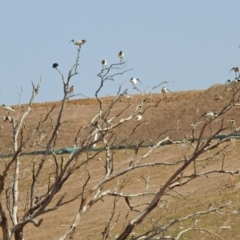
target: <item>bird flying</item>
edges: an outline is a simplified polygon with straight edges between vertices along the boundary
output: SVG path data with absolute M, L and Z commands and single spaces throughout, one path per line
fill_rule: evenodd
M 58 63 L 53 63 L 52 68 L 56 68 L 60 65 Z
M 88 41 L 84 40 L 85 39 L 74 41 L 73 39 L 69 42 L 73 42 L 74 45 L 80 46 L 86 43 Z
M 3 108 L 9 111 L 15 111 L 15 109 L 9 106 L 7 106 L 4 104 L 2 104 Z
M 134 86 L 138 83 L 136 82 L 140 82 L 141 84 L 141 81 L 137 78 L 133 78 L 133 76 L 130 80 L 130 81 L 133 85 Z

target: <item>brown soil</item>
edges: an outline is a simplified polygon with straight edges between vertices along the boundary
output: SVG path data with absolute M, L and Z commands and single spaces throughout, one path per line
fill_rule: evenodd
M 206 90 L 178 92 L 169 93 L 165 99 L 161 94 L 153 94 L 147 101 L 146 106 L 152 105 L 160 100 L 159 106 L 147 109 L 144 115 L 138 131 L 129 138 L 127 144 L 139 143 L 139 139 L 149 139 L 154 140 L 160 136 L 160 140 L 167 136 L 176 140 L 189 139 L 191 135 L 191 125 L 205 119 L 201 115 L 210 110 L 218 113 L 232 98 L 234 86 L 230 83 L 227 87 L 223 85 L 215 85 Z M 168 199 L 168 213 L 164 207 L 152 212 L 151 217 L 160 219 L 162 225 L 174 218 L 184 216 L 193 212 L 206 210 L 211 202 L 216 206 L 223 202 L 227 202 L 231 205 L 239 204 L 240 175 L 235 175 L 235 188 L 228 188 L 230 176 L 225 174 L 213 174 L 208 177 L 197 178 L 187 185 L 176 189 L 181 195 L 171 190 L 163 200 L 163 206 Z M 99 110 L 98 102 L 94 99 L 69 100 L 66 107 L 56 148 L 73 147 L 75 135 L 80 126 L 86 126 Z M 40 228 L 36 228 L 30 224 L 26 226 L 24 234 L 25 239 L 58 239 L 70 226 L 75 214 L 79 207 L 79 198 L 73 202 L 43 216 L 43 222 Z M 72 239 L 101 239 L 101 233 L 112 211 L 113 203 L 113 197 L 106 197 L 104 202 L 100 201 L 90 209 L 80 222 Z M 121 180 L 128 178 L 128 182 L 123 191 L 136 192 L 144 190 L 143 177 L 150 176 L 150 184 L 153 190 L 157 190 L 178 166 L 159 165 L 155 167 L 137 170 L 120 178 Z M 239 239 L 239 214 L 230 214 L 224 215 L 212 214 L 201 218 L 196 227 L 205 228 L 220 235 L 225 239 Z M 184 143 L 177 145 L 166 145 L 156 149 L 144 162 L 175 162 L 192 153 L 192 148 Z M 28 128 L 36 126 L 38 119 L 43 118 L 51 107 L 56 106 L 51 115 L 54 124 L 60 106 L 59 102 L 52 102 L 47 104 L 37 103 L 33 105 L 33 110 L 26 121 Z M 111 233 L 111 239 L 120 232 L 132 217 L 136 216 L 137 212 L 131 212 L 126 220 L 124 213 L 129 209 L 123 198 L 117 202 L 117 209 L 115 219 L 120 214 L 118 223 Z M 86 174 L 82 169 L 73 174 L 60 193 L 68 192 L 66 199 L 70 199 L 81 188 Z M 240 169 L 238 156 L 240 152 L 238 139 L 227 147 L 224 165 L 226 169 Z M 91 176 L 89 188 L 93 187 L 104 174 L 103 161 L 97 161 L 98 157 L 104 158 L 104 153 L 99 153 L 88 166 Z M 135 150 L 125 149 L 115 151 L 115 171 L 129 165 Z M 0 131 L 0 145 L 3 153 L 7 153 L 11 147 L 11 125 L 6 122 L 0 122 L 3 127 Z M 232 118 L 236 120 L 236 127 L 239 127 L 240 112 L 237 107 L 233 107 L 228 113 L 221 117 L 225 126 L 229 126 L 222 134 L 228 134 L 231 130 L 229 122 Z M 23 156 L 21 162 L 21 168 L 26 170 L 27 181 L 31 182 L 31 172 L 30 163 L 37 160 L 38 156 Z M 200 239 L 218 239 L 207 232 L 192 232 L 184 235 L 183 239 L 196 239 L 196 235 Z M 117 133 L 119 143 L 136 124 L 136 120 L 132 119 L 124 128 L 120 128 Z M 191 227 L 191 221 L 177 223 L 165 235 L 176 235 L 181 229 Z M 208 169 L 221 169 L 222 163 L 222 154 L 208 165 Z M 205 131 L 205 136 L 217 130 L 222 121 L 218 119 Z M 126 115 L 134 109 L 141 99 L 141 95 L 134 95 L 131 100 L 134 105 L 126 111 Z M 25 180 L 21 187 L 20 199 L 22 203 L 26 197 L 28 184 Z M 131 199 L 132 205 L 151 200 L 152 196 Z M 150 219 L 146 219 L 141 227 L 134 230 L 135 232 L 150 228 L 151 224 Z M 45 171 L 50 173 L 53 169 L 53 159 L 50 155 Z M 102 98 L 103 107 L 106 107 L 113 97 Z M 53 129 L 47 121 L 42 131 L 49 132 Z M 125 106 L 128 99 L 122 99 L 115 108 Z M 47 179 L 41 179 L 39 185 L 44 189 L 47 185 Z M 149 148 L 141 148 L 138 153 L 139 156 L 147 152 Z M 19 112 L 23 113 L 27 106 L 21 104 Z M 0 116 L 5 116 L 5 110 L 0 108 Z M 112 187 L 117 183 L 113 182 L 103 188 Z M 192 173 L 192 165 L 184 174 Z M 34 151 L 30 147 L 26 151 Z M 55 202 L 60 198 L 57 194 Z M 35 147 L 35 150 L 40 150 L 40 147 Z M 68 158 L 67 154 L 61 157 Z M 200 126 L 196 132 L 199 133 Z M 41 194 L 41 187 L 38 192 Z M 151 141 L 146 141 L 147 145 Z M 24 205 L 19 207 L 23 209 Z

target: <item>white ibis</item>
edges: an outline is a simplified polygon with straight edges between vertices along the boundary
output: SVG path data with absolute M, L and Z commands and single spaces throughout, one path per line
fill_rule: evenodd
M 143 117 L 142 114 L 143 113 L 140 113 L 136 114 L 136 119 L 137 121 L 141 121 Z
M 230 84 L 231 82 L 231 80 L 229 78 L 225 84 Z
M 2 104 L 3 108 L 9 111 L 15 111 L 15 109 L 9 106 L 7 106 L 4 104 Z
M 165 87 L 163 87 L 161 91 L 163 95 L 164 99 L 165 97 L 167 92 L 172 92 L 170 90 Z
M 231 132 L 234 132 L 235 124 L 236 123 L 234 119 L 230 119 L 232 120 L 228 120 L 231 126 Z
M 168 92 L 172 92 L 170 90 L 165 87 L 163 87 L 162 90 L 161 90 L 163 94 L 164 94 Z
M 235 78 L 235 79 L 231 81 L 229 78 L 225 84 L 235 83 L 233 82 L 237 83 L 240 82 L 240 79 L 239 78 Z
M 138 81 L 139 82 L 141 83 L 141 81 L 137 78 L 133 78 L 133 76 L 130 80 L 130 81 L 133 85 L 134 88 Z
M 132 96 L 127 94 L 127 92 L 125 92 L 124 95 L 127 99 L 132 99 Z
M 238 78 L 239 78 L 240 67 L 233 67 L 230 71 L 230 73 L 233 69 L 235 73 L 235 77 Z
M 211 120 L 218 116 L 217 113 L 210 111 L 206 112 L 202 115 L 202 116 L 209 120 Z
M 101 63 L 102 64 L 102 68 L 106 68 L 107 65 L 107 61 L 106 60 L 102 60 Z
M 123 62 L 124 54 L 121 50 L 118 55 L 120 59 L 121 64 Z
M 56 68 L 60 65 L 58 63 L 53 63 L 52 68 Z
M 83 39 L 82 40 L 78 40 L 76 41 L 72 40 L 69 42 L 73 42 L 74 45 L 80 46 L 86 43 L 87 41 Z

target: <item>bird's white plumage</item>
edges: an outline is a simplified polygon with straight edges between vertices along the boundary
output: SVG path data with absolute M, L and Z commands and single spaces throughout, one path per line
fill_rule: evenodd
M 207 119 L 212 119 L 218 116 L 215 112 L 209 111 L 207 112 L 206 112 L 202 115 Z
M 5 104 L 1 105 L 3 106 L 3 108 L 9 111 L 15 111 L 15 109 L 9 106 L 5 106 Z
M 102 67 L 106 67 L 107 65 L 107 61 L 105 60 L 103 60 L 101 61 Z
M 231 82 L 231 80 L 229 78 L 225 84 L 230 84 Z
M 230 124 L 235 124 L 235 120 L 234 119 L 230 119 L 232 120 L 229 120 Z
M 240 82 L 240 79 L 238 78 L 233 79 L 235 80 L 230 80 L 229 78 L 225 84 L 236 83 Z
M 136 116 L 136 120 L 139 121 L 141 121 L 143 117 L 141 113 L 138 113 Z
M 234 119 L 229 119 L 231 120 L 228 120 L 231 126 L 231 132 L 234 132 L 234 130 L 236 123 Z
M 82 40 L 78 40 L 76 41 L 72 40 L 69 42 L 73 42 L 74 45 L 80 46 L 86 43 L 87 41 L 83 39 Z
M 72 85 L 69 89 L 69 93 L 75 92 L 74 91 L 74 86 Z
M 124 54 L 121 50 L 118 55 L 120 59 L 120 62 L 122 62 L 125 55 Z
M 232 69 L 235 73 L 235 77 L 238 78 L 239 78 L 240 68 L 240 67 L 233 67 L 230 71 L 231 73 Z
M 240 67 L 233 67 L 230 71 L 230 73 L 233 69 L 234 71 L 235 72 L 239 72 L 240 71 Z
M 127 92 L 125 92 L 124 95 L 127 99 L 132 99 L 132 96 L 127 94 Z
M 164 94 L 168 92 L 170 92 L 170 90 L 165 87 L 163 87 L 161 91 L 162 91 L 163 95 Z
M 130 81 L 133 85 L 134 87 L 139 81 L 141 84 L 141 81 L 137 78 L 132 77 L 130 80 Z

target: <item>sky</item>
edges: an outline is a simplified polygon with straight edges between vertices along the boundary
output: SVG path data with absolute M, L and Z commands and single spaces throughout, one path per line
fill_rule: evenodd
M 240 19 L 239 15 L 240 1 L 236 0 L 204 0 L 200 1 L 184 0 L 161 1 L 157 0 L 146 1 L 142 0 L 134 1 L 127 0 L 115 1 L 110 0 L 88 1 L 77 0 L 39 1 L 21 0 L 23 1 L 1 1 L 0 6 L 0 104 L 12 105 L 29 102 L 32 90 L 32 81 L 36 86 L 41 76 L 43 81 L 39 93 L 35 98 L 35 102 L 41 102 L 60 101 L 63 96 L 62 80 L 59 74 L 51 65 L 55 62 L 59 64 L 59 69 L 66 77 L 76 58 L 77 47 L 68 41 L 72 40 L 84 39 L 88 42 L 82 46 L 80 58 L 79 73 L 69 83 L 75 87 L 75 94 L 83 94 L 88 97 L 94 97 L 94 94 L 100 83 L 100 79 L 96 76 L 101 70 L 101 60 L 106 59 L 109 64 L 119 62 L 118 54 L 120 50 L 124 52 L 127 63 L 126 69 L 133 69 L 123 75 L 118 76 L 112 81 L 106 82 L 99 94 L 101 96 L 116 95 L 120 84 L 131 94 L 138 93 L 133 88 L 129 80 L 133 77 L 139 78 L 142 82 L 137 86 L 143 91 L 147 91 L 164 81 L 170 82 L 163 85 L 172 91 L 181 91 L 206 89 L 215 84 L 223 84 L 229 79 L 234 79 L 234 72 L 229 72 L 232 67 L 240 66 Z M 154 93 L 160 93 L 161 87 L 154 89 Z M 74 98 L 84 98 L 82 95 Z

